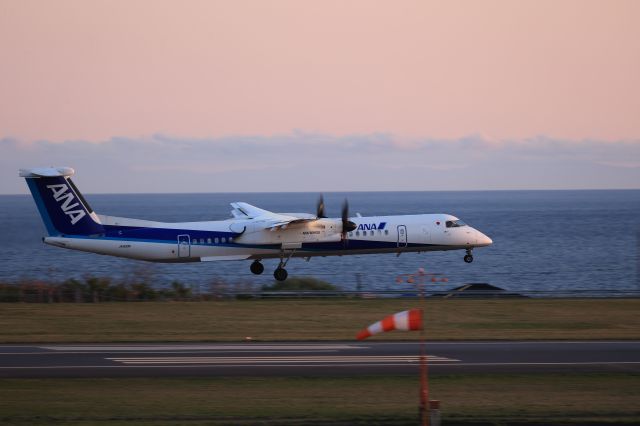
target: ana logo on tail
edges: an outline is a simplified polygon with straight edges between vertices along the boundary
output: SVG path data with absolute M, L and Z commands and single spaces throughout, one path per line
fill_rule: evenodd
M 73 193 L 69 191 L 69 187 L 65 184 L 57 184 L 55 185 L 47 185 L 47 188 L 51 189 L 56 202 L 61 203 L 61 207 L 63 211 L 71 220 L 71 224 L 74 225 L 87 214 L 82 208 L 78 210 L 70 210 L 80 206 L 81 206 L 79 202 L 71 203 L 75 201 Z

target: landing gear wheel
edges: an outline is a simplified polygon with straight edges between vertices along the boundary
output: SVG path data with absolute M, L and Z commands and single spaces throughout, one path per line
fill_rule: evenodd
M 258 275 L 262 274 L 264 270 L 264 266 L 258 261 L 256 260 L 250 265 L 250 269 L 252 273 Z
M 467 263 L 472 263 L 473 261 L 473 256 L 469 254 L 468 254 L 464 256 L 464 261 Z
M 286 269 L 279 267 L 274 271 L 274 278 L 278 281 L 284 281 L 287 279 L 288 275 Z

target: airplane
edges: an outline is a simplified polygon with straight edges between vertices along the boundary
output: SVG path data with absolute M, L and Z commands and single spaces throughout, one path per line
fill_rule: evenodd
M 325 215 L 324 202 L 321 195 L 315 213 L 274 213 L 243 202 L 231 202 L 232 218 L 216 221 L 170 223 L 102 215 L 95 213 L 71 179 L 75 172 L 71 167 L 47 167 L 40 168 L 20 169 L 19 176 L 25 178 L 48 233 L 42 242 L 56 247 L 139 260 L 167 263 L 251 260 L 250 271 L 254 274 L 263 274 L 264 267 L 261 261 L 265 259 L 279 259 L 279 263 L 273 274 L 276 280 L 283 281 L 289 276 L 285 268 L 290 258 L 310 258 L 318 256 L 334 256 L 388 253 L 422 252 L 465 249 L 464 262 L 473 262 L 473 248 L 492 245 L 492 239 L 450 214 L 427 214 L 365 217 L 350 217 L 348 203 L 344 202 L 340 218 L 330 218 Z

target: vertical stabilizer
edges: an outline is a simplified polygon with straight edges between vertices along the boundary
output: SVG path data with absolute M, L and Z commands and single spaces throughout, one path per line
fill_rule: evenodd
M 95 235 L 104 233 L 104 229 L 98 218 L 70 178 L 74 173 L 73 168 L 64 167 L 60 168 L 46 168 L 20 169 L 20 176 L 25 178 L 45 225 L 49 235 Z

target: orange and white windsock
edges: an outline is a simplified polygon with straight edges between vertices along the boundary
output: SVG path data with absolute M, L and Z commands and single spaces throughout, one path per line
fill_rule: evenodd
M 360 331 L 356 336 L 358 340 L 362 340 L 379 333 L 388 331 L 397 330 L 411 331 L 412 330 L 422 330 L 422 309 L 411 309 L 411 310 L 400 312 L 389 316 L 380 321 L 379 321 Z

